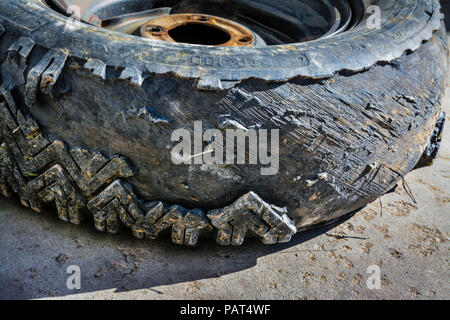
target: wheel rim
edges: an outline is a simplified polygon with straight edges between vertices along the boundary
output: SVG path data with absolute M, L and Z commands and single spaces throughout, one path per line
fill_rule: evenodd
M 111 30 L 143 37 L 158 41 L 165 41 L 205 45 L 242 47 L 276 45 L 305 42 L 334 36 L 352 29 L 359 24 L 364 15 L 365 7 L 362 0 L 281 0 L 277 1 L 267 0 L 145 0 L 44 0 L 49 7 L 65 15 L 75 17 L 84 22 Z M 191 18 L 196 16 L 209 17 L 209 21 L 195 21 L 195 27 Z M 163 32 L 148 32 L 149 26 L 162 27 Z M 204 38 L 200 35 L 192 38 L 192 33 L 207 34 Z M 226 42 L 226 34 L 230 37 Z M 238 41 L 244 38 L 248 41 Z
M 153 40 L 158 40 L 184 43 L 223 46 L 238 46 L 247 47 L 255 45 L 255 38 L 252 32 L 243 26 L 230 20 L 208 15 L 188 14 L 174 14 L 152 20 L 143 25 L 140 29 L 140 35 Z

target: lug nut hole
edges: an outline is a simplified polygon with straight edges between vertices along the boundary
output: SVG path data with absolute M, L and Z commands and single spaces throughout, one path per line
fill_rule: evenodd
M 165 29 L 164 28 L 160 26 L 155 26 L 151 25 L 146 27 L 146 31 L 152 33 L 161 33 L 165 31 Z
M 245 37 L 240 39 L 239 38 L 239 42 L 246 43 L 250 42 L 252 39 L 249 37 Z

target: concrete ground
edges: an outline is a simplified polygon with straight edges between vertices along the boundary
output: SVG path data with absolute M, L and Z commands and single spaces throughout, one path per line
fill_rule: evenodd
M 91 223 L 76 227 L 59 221 L 53 213 L 37 214 L 21 207 L 17 200 L 0 199 L 0 299 L 27 299 L 46 298 L 69 299 L 450 299 L 449 241 L 450 183 L 450 128 L 446 129 L 439 157 L 434 166 L 415 171 L 407 176 L 406 180 L 416 199 L 416 205 L 400 186 L 395 193 L 389 194 L 376 201 L 339 226 L 320 229 L 295 236 L 289 245 L 265 246 L 257 240 L 247 240 L 243 247 L 219 247 L 212 241 L 202 241 L 196 249 L 172 245 L 167 239 L 148 242 L 136 240 L 126 232 L 117 236 L 96 232 Z M 66 285 L 67 268 L 72 265 L 80 266 L 81 274 L 81 290 L 69 290 Z M 381 273 L 381 289 L 368 289 L 370 266 L 378 266 Z M 450 86 L 443 109 L 450 115 Z

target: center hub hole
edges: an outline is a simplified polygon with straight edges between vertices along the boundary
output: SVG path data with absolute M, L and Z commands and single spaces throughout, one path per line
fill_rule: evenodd
M 205 24 L 188 23 L 184 25 L 179 26 L 169 31 L 170 37 L 177 42 L 184 43 L 204 45 L 219 45 L 224 44 L 231 39 L 230 35 L 226 32 L 216 27 Z

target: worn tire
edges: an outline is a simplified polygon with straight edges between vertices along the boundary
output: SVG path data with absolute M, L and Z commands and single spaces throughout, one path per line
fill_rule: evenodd
M 439 1 L 395 0 L 365 1 L 378 4 L 388 12 L 380 30 L 370 30 L 363 26 L 337 37 L 298 44 L 260 48 L 218 48 L 173 44 L 155 44 L 141 38 L 110 32 L 83 23 L 73 30 L 67 29 L 74 22 L 43 5 L 40 0 L 0 0 L 0 122 L 0 187 L 4 196 L 18 194 L 23 204 L 37 211 L 52 203 L 61 219 L 77 224 L 87 215 L 92 216 L 98 230 L 116 233 L 122 224 L 131 229 L 136 237 L 154 239 L 165 230 L 170 230 L 174 243 L 194 245 L 202 234 L 214 234 L 219 244 L 241 245 L 247 232 L 258 235 L 264 243 L 286 242 L 298 231 L 339 217 L 363 206 L 384 194 L 416 166 L 424 151 L 438 117 L 444 89 L 448 52 Z M 202 120 L 204 128 L 253 127 L 280 130 L 280 161 L 278 174 L 267 176 L 260 175 L 261 165 L 174 165 L 171 160 L 171 133 L 179 127 L 192 131 L 194 120 Z

